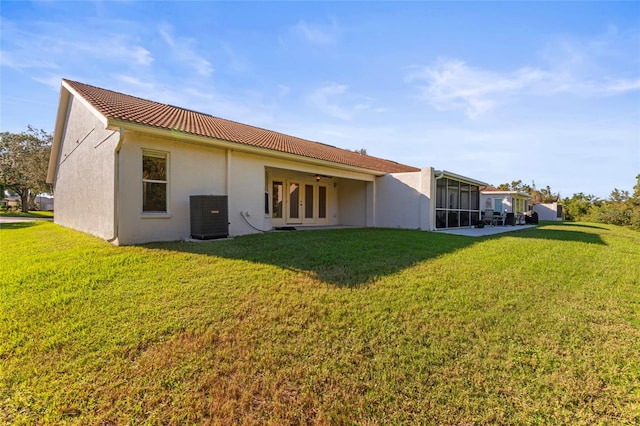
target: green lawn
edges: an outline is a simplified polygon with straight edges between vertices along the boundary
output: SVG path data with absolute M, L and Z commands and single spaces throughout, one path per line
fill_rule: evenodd
M 640 424 L 640 233 L 613 226 L 580 223 L 544 224 L 537 228 L 485 238 L 472 238 L 406 230 L 356 229 L 272 233 L 204 243 L 177 243 L 119 247 L 47 222 L 1 225 L 0 243 L 0 424 L 410 424 Z

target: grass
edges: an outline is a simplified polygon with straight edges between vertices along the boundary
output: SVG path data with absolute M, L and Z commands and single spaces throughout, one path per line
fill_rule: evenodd
M 0 238 L 0 423 L 35 424 L 640 424 L 640 233 L 609 225 L 559 223 L 480 239 L 425 232 L 382 229 L 357 229 L 263 234 L 206 243 L 169 243 L 121 248 L 47 222 L 2 225 Z

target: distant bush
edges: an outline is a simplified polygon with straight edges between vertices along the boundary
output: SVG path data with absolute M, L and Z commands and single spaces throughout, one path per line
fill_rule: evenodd
M 565 216 L 567 220 L 580 221 L 587 221 L 624 226 L 629 226 L 640 231 L 640 174 L 636 177 L 637 183 L 634 187 L 634 192 L 632 195 L 627 191 L 614 189 L 608 199 L 604 201 L 599 199 L 593 195 L 586 195 L 583 193 L 574 194 L 571 198 L 566 198 L 562 201 L 564 206 Z

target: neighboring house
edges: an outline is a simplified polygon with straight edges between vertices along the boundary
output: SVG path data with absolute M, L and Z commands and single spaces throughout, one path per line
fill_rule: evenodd
M 52 211 L 54 202 L 52 197 L 37 195 L 34 201 L 35 206 L 38 210 L 45 211 Z M 8 195 L 4 194 L 7 196 L 0 200 L 0 205 L 8 209 L 19 209 L 21 204 L 21 198 L 16 195 Z
M 228 235 L 235 236 L 286 227 L 346 226 L 387 227 L 428 230 L 472 225 L 480 218 L 480 181 L 428 167 L 422 169 L 318 143 L 176 107 L 63 79 L 48 172 L 47 181 L 54 184 L 56 199 L 55 223 L 101 237 L 116 244 L 127 244 L 188 239 L 191 234 L 190 195 L 226 196 L 224 209 L 228 212 Z
M 486 187 L 481 189 L 481 207 L 483 211 L 489 209 L 499 213 L 502 215 L 507 212 L 512 213 L 527 213 L 530 209 L 532 196 L 526 193 L 517 191 L 505 191 L 499 190 L 493 187 Z
M 564 220 L 563 208 L 562 204 L 555 202 L 553 203 L 538 203 L 533 205 L 533 211 L 538 213 L 539 220 L 554 221 L 560 221 Z
M 37 206 L 38 210 L 45 211 L 53 211 L 54 209 L 54 199 L 51 197 L 46 196 L 42 195 L 38 195 L 35 199 L 35 205 Z
M 2 197 L 3 207 L 4 207 L 10 210 L 15 210 L 19 209 L 21 204 L 21 200 L 20 196 L 16 195 L 13 195 L 9 193 L 5 193 L 3 199 Z

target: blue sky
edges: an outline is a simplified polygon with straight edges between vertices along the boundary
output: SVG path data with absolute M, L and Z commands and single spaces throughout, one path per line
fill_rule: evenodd
M 433 166 L 495 184 L 518 180 L 541 187 L 548 185 L 563 197 L 582 192 L 606 198 L 614 188 L 631 190 L 640 171 L 640 2 L 110 2 L 2 1 L 1 6 L 1 131 L 20 132 L 29 124 L 53 132 L 61 78 L 66 78 L 349 149 L 365 148 L 369 154 L 420 167 Z

